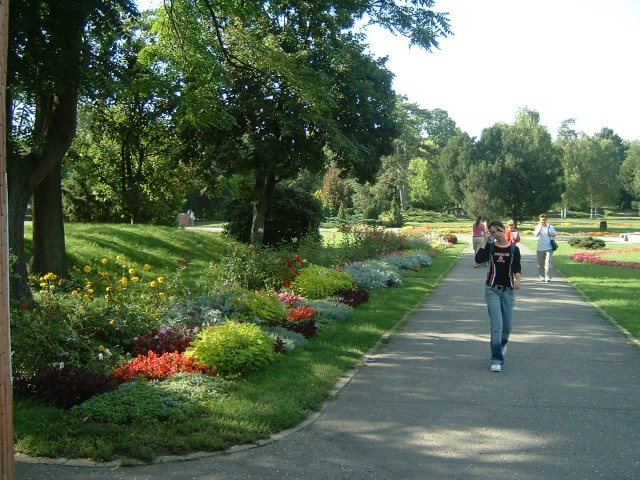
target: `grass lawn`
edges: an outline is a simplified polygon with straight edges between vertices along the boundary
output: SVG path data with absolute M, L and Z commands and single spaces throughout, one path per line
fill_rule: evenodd
M 640 269 L 611 266 L 607 266 L 578 262 L 570 259 L 571 254 L 580 251 L 562 243 L 560 247 L 553 255 L 553 266 L 591 303 L 602 312 L 613 319 L 632 334 L 635 338 L 640 339 L 640 315 L 638 315 L 638 305 L 640 301 Z M 636 262 L 640 261 L 640 252 L 626 253 L 606 254 L 602 257 L 611 260 Z M 639 244 L 608 243 L 605 250 L 626 250 L 638 248 Z M 535 241 L 525 240 L 526 244 L 535 250 L 536 246 Z

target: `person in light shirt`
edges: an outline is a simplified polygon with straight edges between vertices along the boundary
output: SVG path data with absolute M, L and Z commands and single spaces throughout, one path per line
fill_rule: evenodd
M 537 245 L 537 265 L 540 281 L 550 282 L 552 275 L 552 264 L 553 250 L 551 241 L 556 235 L 556 231 L 552 225 L 547 222 L 547 215 L 543 213 L 539 217 L 539 221 L 534 230 L 534 235 L 538 238 Z
M 516 244 L 520 242 L 521 238 L 519 232 L 515 226 L 515 222 L 513 219 L 508 221 L 508 227 L 505 232 L 505 237 L 509 243 Z

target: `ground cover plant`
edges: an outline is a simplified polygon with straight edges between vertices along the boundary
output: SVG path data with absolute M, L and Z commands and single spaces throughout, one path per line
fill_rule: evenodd
M 51 398 L 64 398 L 75 378 L 50 374 L 41 381 L 26 371 L 36 359 L 26 354 L 35 343 L 45 352 L 52 332 L 45 331 L 34 337 L 31 306 L 14 305 L 15 336 L 14 353 L 24 367 L 25 389 L 16 392 L 14 423 L 16 451 L 32 455 L 103 460 L 125 457 L 149 461 L 158 455 L 220 450 L 236 444 L 251 443 L 299 423 L 322 404 L 339 377 L 407 313 L 420 305 L 457 258 L 464 246 L 424 245 L 426 252 L 406 252 L 417 259 L 401 270 L 402 285 L 369 292 L 358 288 L 346 272 L 326 298 L 312 300 L 292 291 L 268 292 L 242 289 L 240 271 L 223 280 L 210 266 L 232 256 L 236 265 L 249 258 L 255 267 L 264 258 L 268 271 L 280 276 L 281 288 L 293 268 L 302 271 L 312 264 L 295 252 L 240 250 L 219 234 L 139 226 L 105 227 L 92 225 L 90 230 L 72 224 L 66 231 L 72 246 L 75 231 L 83 238 L 81 254 L 69 248 L 75 279 L 68 284 L 50 276 L 38 280 L 36 300 L 50 303 L 50 316 L 64 333 L 43 364 L 58 373 L 91 359 L 92 371 L 116 380 L 116 385 L 103 383 L 101 376 L 92 376 L 93 391 L 79 391 L 78 400 L 61 405 L 33 392 L 55 391 Z M 360 261 L 364 251 L 384 257 L 385 247 L 395 258 L 405 254 L 398 250 L 406 239 L 414 248 L 420 241 L 407 232 L 397 237 L 375 229 L 371 243 L 364 232 L 358 241 L 350 238 L 346 249 L 355 255 L 349 261 Z M 135 336 L 104 334 L 119 326 L 124 311 L 130 312 L 128 328 Z M 318 262 L 349 256 L 332 245 L 330 255 L 316 254 Z M 147 245 L 137 238 L 137 249 L 128 248 L 129 242 L 143 230 Z M 87 327 L 75 311 L 94 312 Z M 315 292 L 327 282 L 319 282 L 307 281 L 310 290 Z M 126 247 L 126 256 L 116 252 L 119 245 Z M 263 278 L 261 287 L 277 281 Z M 86 345 L 79 355 L 73 345 Z M 323 264 L 318 271 L 327 271 L 331 266 Z M 187 259 L 185 245 L 193 248 Z M 417 269 L 416 262 L 431 266 Z M 65 303 L 68 297 L 78 304 Z

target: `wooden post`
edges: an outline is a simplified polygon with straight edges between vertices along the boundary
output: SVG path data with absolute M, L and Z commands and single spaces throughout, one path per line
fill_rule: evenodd
M 6 157 L 6 133 L 7 129 L 6 106 L 6 89 L 7 67 L 9 0 L 0 0 L 0 464 L 2 480 L 15 480 L 15 468 L 13 434 L 13 414 L 10 329 L 9 306 L 8 250 L 8 215 L 7 192 Z

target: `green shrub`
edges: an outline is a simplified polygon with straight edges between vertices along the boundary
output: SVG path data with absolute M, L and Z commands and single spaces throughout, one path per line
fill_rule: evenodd
M 404 222 L 403 216 L 401 210 L 399 206 L 394 198 L 391 204 L 390 210 L 382 213 L 381 217 L 384 224 L 389 227 L 401 227 Z
M 264 292 L 258 292 L 244 291 L 237 293 L 231 302 L 239 318 L 245 321 L 255 321 L 256 319 L 269 325 L 279 325 L 287 314 L 287 307 L 281 303 L 275 294 Z
M 591 250 L 597 250 L 605 248 L 606 244 L 603 240 L 590 236 L 585 237 L 576 237 L 569 239 L 568 243 L 571 247 L 576 248 Z
M 297 272 L 296 268 L 300 266 L 297 256 L 292 252 L 281 250 L 275 250 L 269 247 L 256 247 L 237 243 L 229 254 L 220 261 L 210 265 L 206 275 L 211 279 L 211 289 L 213 294 L 230 290 L 242 289 L 249 290 L 277 290 L 293 278 Z M 307 238 L 299 243 L 312 243 L 317 250 L 318 243 L 316 239 Z
M 171 423 L 179 423 L 206 413 L 205 401 L 222 396 L 235 385 L 221 378 L 200 374 L 180 373 L 161 381 L 155 380 L 138 379 L 134 382 L 124 383 L 115 390 L 92 398 L 80 405 L 73 407 L 72 411 L 84 421 L 91 420 L 113 424 L 130 424 L 138 422 L 148 422 L 161 421 Z
M 223 324 L 215 326 L 200 332 L 193 341 L 191 346 L 185 351 L 185 356 L 194 358 L 197 362 L 215 368 L 218 375 L 225 377 L 239 376 L 259 369 L 275 361 L 278 357 L 274 350 L 274 345 L 270 336 L 254 323 L 239 323 L 228 321 Z
M 321 203 L 309 192 L 286 186 L 278 185 L 275 190 L 273 201 L 266 215 L 265 221 L 263 243 L 269 245 L 290 244 L 294 239 L 298 240 L 308 236 L 319 237 L 319 227 L 324 215 Z M 226 225 L 225 232 L 243 243 L 249 243 L 251 230 L 253 206 L 251 202 L 251 195 L 247 195 L 245 191 L 239 191 L 238 195 L 229 202 L 225 214 Z
M 319 299 L 328 297 L 337 291 L 353 287 L 353 278 L 347 273 L 338 271 L 334 269 L 314 265 L 310 265 L 300 270 L 299 274 L 291 284 L 291 289 L 302 296 L 311 299 Z

